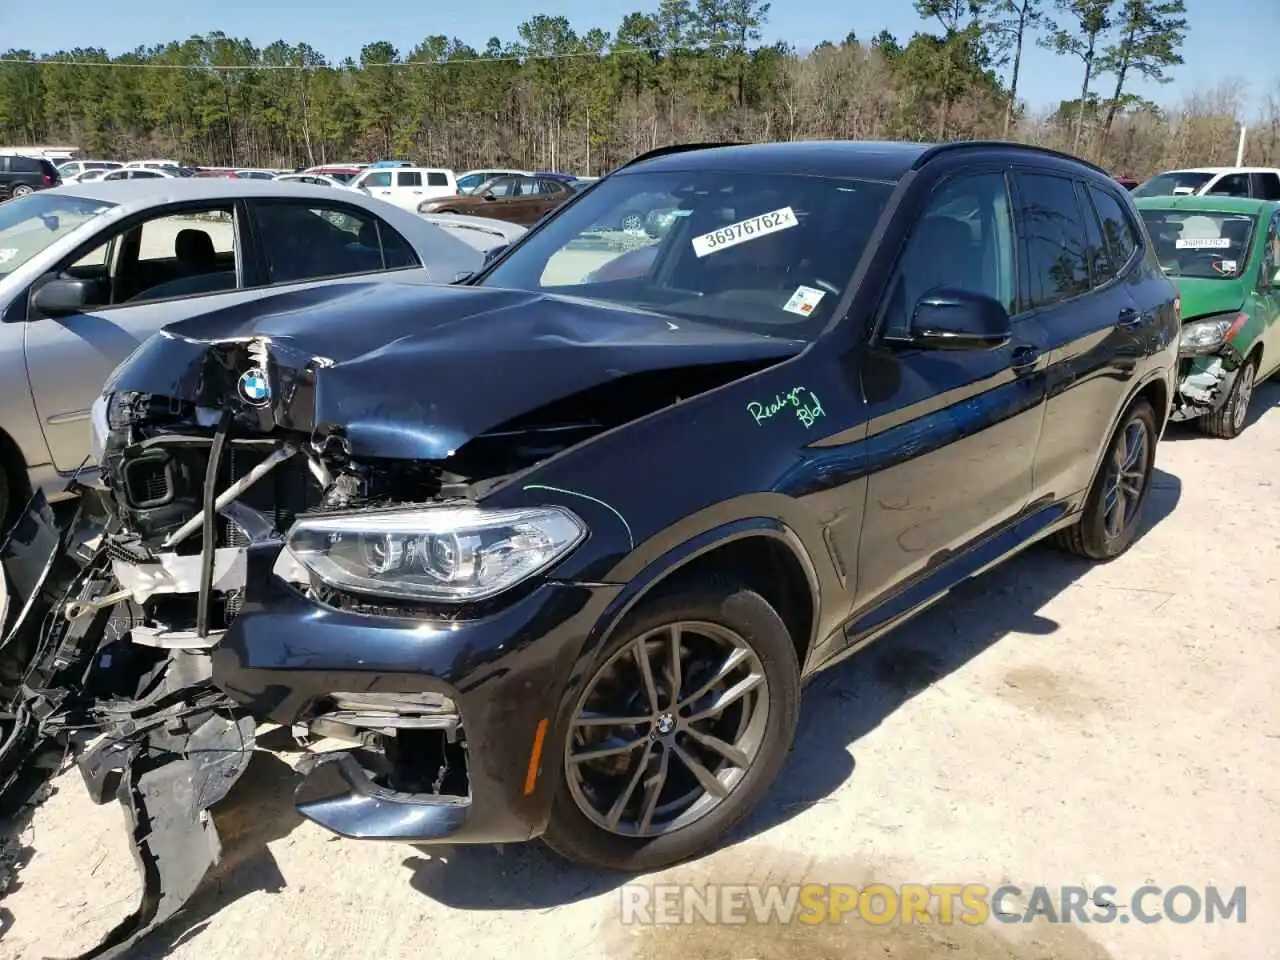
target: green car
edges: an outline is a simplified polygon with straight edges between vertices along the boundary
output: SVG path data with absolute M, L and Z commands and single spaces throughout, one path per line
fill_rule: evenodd
M 1195 420 L 1204 432 L 1222 438 L 1236 437 L 1244 427 L 1255 386 L 1280 366 L 1280 202 L 1219 196 L 1159 196 L 1135 200 L 1163 270 L 1179 287 L 1182 324 L 1180 347 L 1180 380 L 1172 420 Z

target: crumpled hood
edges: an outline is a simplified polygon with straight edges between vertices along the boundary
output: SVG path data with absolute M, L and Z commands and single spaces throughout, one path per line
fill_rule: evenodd
M 276 422 L 301 430 L 333 423 L 344 427 L 354 456 L 443 460 L 475 435 L 552 402 L 628 374 L 723 362 L 780 359 L 800 353 L 802 342 L 741 332 L 593 301 L 524 291 L 433 285 L 407 281 L 329 285 L 284 293 L 170 325 L 142 345 L 111 377 L 103 392 L 136 391 L 218 406 L 239 402 L 224 377 L 210 376 L 208 356 L 220 345 L 267 337 L 272 360 L 287 381 L 298 371 L 313 368 L 314 386 L 283 390 L 272 400 Z
M 1184 322 L 1214 314 L 1236 311 L 1242 308 L 1245 298 L 1245 284 L 1243 279 L 1212 279 L 1179 277 L 1174 279 L 1181 298 L 1181 316 Z

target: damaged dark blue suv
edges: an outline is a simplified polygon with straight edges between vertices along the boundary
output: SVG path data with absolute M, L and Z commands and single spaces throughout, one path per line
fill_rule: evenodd
M 301 740 L 337 736 L 351 746 L 310 760 L 296 798 L 302 814 L 344 836 L 426 843 L 544 840 L 567 857 L 604 868 L 652 869 L 707 851 L 757 804 L 781 769 L 795 733 L 803 678 L 857 650 L 963 581 L 1044 536 L 1089 559 L 1110 560 L 1134 540 L 1173 392 L 1179 325 L 1175 289 L 1158 268 L 1130 198 L 1105 172 L 1063 155 L 1006 143 L 922 145 L 819 142 L 665 149 L 637 159 L 574 198 L 464 284 L 360 280 L 278 294 L 178 323 L 148 342 L 113 375 L 95 412 L 95 446 L 103 468 L 106 535 L 67 588 L 65 614 L 35 647 L 110 652 L 93 689 L 62 698 L 62 715 L 121 726 L 113 746 L 81 754 L 86 779 L 104 801 L 112 783 L 136 822 L 143 862 L 164 882 L 156 836 L 201 836 L 193 857 L 209 857 L 207 807 L 243 767 L 257 720 L 287 724 Z M 172 909 L 152 904 L 115 938 L 121 944 Z M 165 780 L 186 783 L 191 810 L 164 810 Z M 642 195 L 649 208 L 625 230 L 618 215 Z M 213 745 L 238 757 L 216 768 L 199 756 Z

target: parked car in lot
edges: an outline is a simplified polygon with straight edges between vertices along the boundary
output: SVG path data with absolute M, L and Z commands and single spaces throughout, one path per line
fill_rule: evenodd
M 115 161 L 97 160 L 74 160 L 62 164 L 57 168 L 60 178 L 65 182 L 69 182 L 73 178 L 79 178 L 89 171 L 108 171 L 122 168 L 123 164 Z
M 655 150 L 580 192 L 460 286 L 391 279 L 269 291 L 209 313 L 189 303 L 112 373 L 93 408 L 93 447 L 119 527 L 106 536 L 95 572 L 105 599 L 125 590 L 139 613 L 129 642 L 150 646 L 139 697 L 161 688 L 184 726 L 137 723 L 155 704 L 115 699 L 102 743 L 148 762 L 127 767 L 120 796 L 133 822 L 176 824 L 163 849 L 191 855 L 156 857 L 148 831 L 137 830 L 153 924 L 181 905 L 162 891 L 216 856 L 208 822 L 187 798 L 219 798 L 246 766 L 260 719 L 353 745 L 307 758 L 295 800 L 302 815 L 344 836 L 418 843 L 519 842 L 539 835 L 568 858 L 599 868 L 648 871 L 706 852 L 754 809 L 780 772 L 796 730 L 802 684 L 997 562 L 1045 536 L 1094 561 L 1120 556 L 1137 535 L 1175 385 L 1179 328 L 1175 286 L 1161 271 L 1128 193 L 1100 169 L 1053 152 L 1012 144 L 786 143 Z M 642 193 L 680 211 L 660 236 L 601 234 Z M 598 281 L 600 267 L 647 244 L 656 248 L 645 269 Z M 218 744 L 218 764 L 190 764 L 203 744 Z M 98 651 L 106 616 L 80 647 Z M 162 789 L 180 771 L 184 792 Z M 108 762 L 91 751 L 84 770 Z
M 441 168 L 376 168 L 370 167 L 351 180 L 348 186 L 412 212 L 416 211 L 423 200 L 457 194 L 457 186 L 453 171 Z
M 508 169 L 480 169 L 467 171 L 457 176 L 457 191 L 459 195 L 468 195 L 474 192 L 482 185 L 498 177 L 530 175 L 527 171 Z
M 323 165 L 310 167 L 300 172 L 307 174 L 315 174 L 329 177 L 345 185 L 349 185 L 350 181 L 360 174 L 364 168 L 354 164 L 346 165 L 341 164 L 337 165 Z
M 0 516 L 28 486 L 59 490 L 89 454 L 88 408 L 113 367 L 156 330 L 180 316 L 198 328 L 203 317 L 244 308 L 274 291 L 299 296 L 312 285 L 331 278 L 384 277 L 401 270 L 446 283 L 480 268 L 485 254 L 471 239 L 461 240 L 446 228 L 357 193 L 294 184 L 259 181 L 164 177 L 140 182 L 92 183 L 45 192 L 0 206 L 0 406 Z
M 1193 419 L 1203 431 L 1217 437 L 1233 438 L 1243 430 L 1256 384 L 1276 373 L 1280 360 L 1280 203 L 1227 197 L 1149 197 L 1137 201 L 1161 266 L 1180 288 L 1182 324 L 1178 391 L 1175 397 L 1173 420 Z
M 494 218 L 524 225 L 532 224 L 573 196 L 576 190 L 568 183 L 557 179 L 532 176 L 511 176 L 498 178 L 488 182 L 472 195 L 445 197 L 424 201 L 417 206 L 418 213 L 465 213 L 473 216 Z
M 332 177 L 322 174 L 306 172 L 279 174 L 272 179 L 282 182 L 304 183 L 316 186 L 333 187 L 345 187 L 344 183 Z
M 111 182 L 127 180 L 181 179 L 175 168 L 151 167 L 125 167 L 117 170 L 105 172 L 98 180 L 102 182 Z
M 13 154 L 0 156 L 0 200 L 25 197 L 35 192 L 58 186 L 61 181 L 57 170 L 48 159 Z
M 1280 170 L 1272 168 L 1228 167 L 1206 167 L 1171 171 L 1158 174 L 1133 189 L 1134 198 L 1162 196 L 1196 195 L 1250 197 L 1269 200 L 1280 200 Z

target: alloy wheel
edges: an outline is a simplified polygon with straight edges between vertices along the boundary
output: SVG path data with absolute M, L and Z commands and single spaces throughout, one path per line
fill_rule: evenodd
M 1116 439 L 1110 460 L 1104 495 L 1103 511 L 1105 532 L 1108 539 L 1114 539 L 1122 535 L 1133 521 L 1140 508 L 1148 477 L 1152 446 L 1145 423 L 1137 418 L 1129 421 Z
M 1243 429 L 1248 413 L 1249 404 L 1254 390 L 1255 382 L 1254 364 L 1250 362 L 1240 369 L 1234 393 L 1232 412 L 1232 420 L 1234 428 L 1237 432 Z
M 643 232 L 644 228 L 644 219 L 640 213 L 629 213 L 622 218 L 620 225 L 622 230 L 629 233 Z
M 614 653 L 592 678 L 573 715 L 565 755 L 567 783 L 574 802 L 588 819 L 611 834 L 639 838 L 668 834 L 702 819 L 733 793 L 761 752 L 769 717 L 769 688 L 761 658 L 739 634 L 723 625 L 699 621 L 680 621 L 640 634 Z

